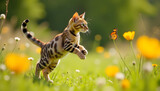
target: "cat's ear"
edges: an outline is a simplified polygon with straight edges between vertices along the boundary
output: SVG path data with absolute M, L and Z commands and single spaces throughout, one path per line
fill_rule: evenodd
M 85 12 L 79 16 L 81 17 L 79 18 L 83 18 L 84 20 L 85 16 Z
M 79 14 L 77 12 L 75 13 L 74 14 L 72 18 L 72 19 L 75 23 L 79 18 Z

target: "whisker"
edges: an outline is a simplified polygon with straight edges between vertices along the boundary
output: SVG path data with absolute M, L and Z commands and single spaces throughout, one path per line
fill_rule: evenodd
M 90 35 L 90 30 L 89 30 L 84 34 L 88 36 Z
M 88 22 L 92 20 L 93 19 L 87 18 L 86 21 Z
M 87 18 L 86 20 L 89 25 L 90 23 L 90 22 L 92 19 Z

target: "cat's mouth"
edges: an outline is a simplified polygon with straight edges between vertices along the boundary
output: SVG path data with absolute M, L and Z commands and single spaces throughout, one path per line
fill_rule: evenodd
M 80 31 L 84 33 L 88 32 L 89 28 L 88 30 L 88 26 L 86 26 Z
M 82 29 L 81 32 L 84 33 L 88 32 L 88 29 Z

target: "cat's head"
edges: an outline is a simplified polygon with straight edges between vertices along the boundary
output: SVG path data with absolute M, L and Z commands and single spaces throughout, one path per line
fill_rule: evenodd
M 87 21 L 83 18 L 85 17 L 85 13 L 84 13 L 80 15 L 76 12 L 71 19 L 70 18 L 69 24 L 72 28 L 73 30 L 74 28 L 75 32 L 83 32 L 84 33 L 88 31 L 88 26 Z

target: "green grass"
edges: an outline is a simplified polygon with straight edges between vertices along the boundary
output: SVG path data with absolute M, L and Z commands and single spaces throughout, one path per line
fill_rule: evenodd
M 35 67 L 36 61 L 37 60 L 36 58 L 33 62 L 32 60 L 32 64 L 34 67 L 28 72 L 27 72 L 23 75 L 13 75 L 8 71 L 4 71 L 0 73 L 0 83 L 1 83 L 0 87 L 0 91 L 5 91 L 10 90 L 14 91 L 33 90 L 41 90 L 39 91 L 48 90 L 57 90 L 57 89 L 61 91 L 62 90 L 66 91 L 66 89 L 71 90 L 71 89 L 78 90 L 91 90 L 96 89 L 95 82 L 96 78 L 101 76 L 105 76 L 106 77 L 104 73 L 104 68 L 106 67 L 99 67 L 101 64 L 101 66 L 109 62 L 109 61 L 106 60 L 102 61 L 99 59 L 100 63 L 97 66 L 95 63 L 96 60 L 99 60 L 91 57 L 94 55 L 88 55 L 86 60 L 80 60 L 76 55 L 72 54 L 71 54 L 66 57 L 62 59 L 60 63 L 57 67 L 50 75 L 51 79 L 54 80 L 54 83 L 49 83 L 44 80 L 43 76 L 40 77 L 42 77 L 41 80 L 37 80 L 34 76 Z M 4 80 L 4 76 L 7 75 L 11 78 L 8 81 Z M 77 69 L 81 71 L 78 74 L 76 71 Z
M 123 90 L 121 86 L 121 81 L 118 80 L 114 78 L 107 77 L 105 73 L 105 68 L 109 65 L 115 65 L 115 64 L 114 60 L 118 60 L 118 64 L 117 64 L 121 69 L 120 71 L 124 73 L 127 79 L 130 81 L 131 85 L 130 89 L 127 90 L 136 91 L 143 91 L 141 90 L 148 91 L 155 91 L 160 83 L 159 77 L 160 79 L 159 71 L 155 76 L 154 72 L 150 73 L 144 73 L 144 72 L 139 76 L 136 75 L 137 70 L 135 71 L 133 66 L 131 65 L 132 61 L 131 62 L 132 57 L 127 58 L 127 65 L 128 63 L 130 69 L 133 74 L 131 76 L 128 71 L 124 70 L 124 66 L 121 62 L 121 61 L 118 56 L 113 56 L 109 58 L 104 58 L 102 54 L 100 54 L 93 52 L 89 52 L 89 56 L 88 54 L 86 60 L 80 60 L 77 55 L 71 54 L 70 54 L 62 59 L 60 63 L 56 68 L 50 75 L 51 79 L 54 80 L 54 83 L 49 83 L 45 81 L 42 75 L 41 76 L 41 80 L 36 79 L 34 76 L 35 66 L 39 56 L 37 54 L 33 54 L 38 56 L 33 57 L 36 59 L 30 64 L 33 66 L 29 71 L 24 74 L 18 74 L 20 75 L 12 74 L 11 73 L 11 72 L 7 70 L 3 71 L 0 72 L 0 91 L 51 91 L 49 90 L 58 91 L 97 91 L 112 90 L 119 91 Z M 106 83 L 101 85 L 97 85 L 97 78 L 100 78 L 98 77 L 102 77 L 106 79 Z M 5 80 L 4 78 L 7 74 L 10 78 L 9 80 Z M 78 72 L 77 74 L 76 69 L 80 70 L 79 74 Z M 112 82 L 109 81 L 111 80 Z

